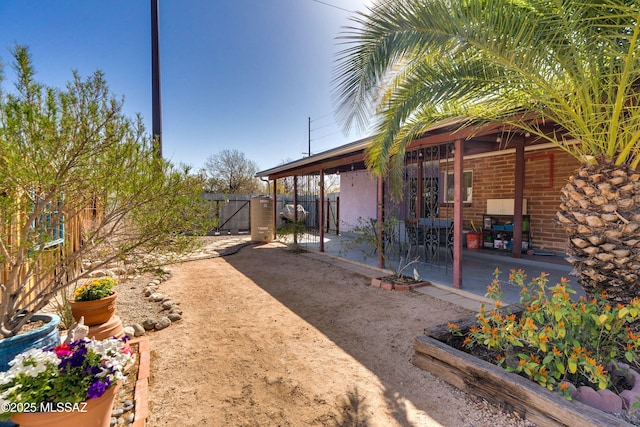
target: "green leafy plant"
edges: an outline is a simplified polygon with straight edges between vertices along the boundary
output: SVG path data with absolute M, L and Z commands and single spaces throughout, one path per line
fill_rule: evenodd
M 373 218 L 366 219 L 359 217 L 356 224 L 352 230 L 354 234 L 353 238 L 343 244 L 345 250 L 349 249 L 360 248 L 363 255 L 367 258 L 372 256 L 377 253 L 381 253 L 386 267 L 392 267 L 396 279 L 401 279 L 408 268 L 415 265 L 419 262 L 419 257 L 415 257 L 411 258 L 409 252 L 410 248 L 406 247 L 406 255 L 404 255 L 405 248 L 401 242 L 397 234 L 400 227 L 400 221 L 394 217 L 389 217 L 383 221 L 381 226 L 379 226 L 377 220 Z M 413 279 L 419 280 L 417 273 L 414 269 Z M 378 238 L 382 233 L 382 239 Z
M 299 250 L 298 241 L 298 236 L 305 232 L 306 228 L 304 221 L 283 221 L 282 225 L 278 228 L 277 233 L 278 237 L 282 240 L 289 238 L 291 235 L 292 241 L 291 245 L 295 250 Z
M 118 284 L 112 277 L 103 277 L 101 278 L 97 278 L 83 284 L 74 290 L 74 300 L 78 302 L 83 301 L 88 301 L 97 300 L 111 295 L 115 292 L 114 287 Z
M 73 404 L 100 397 L 109 389 L 123 379 L 126 365 L 133 360 L 132 352 L 126 343 L 126 338 L 118 339 L 113 338 L 105 340 L 94 340 L 84 339 L 61 345 L 52 350 L 30 349 L 18 355 L 9 363 L 11 369 L 0 373 L 0 401 L 4 407 L 27 408 L 40 411 L 44 405 L 50 405 L 53 410 L 60 404 Z M 0 418 L 7 418 L 11 416 L 10 412 L 5 412 Z
M 177 167 L 158 157 L 153 138 L 146 133 L 141 118 L 132 119 L 123 115 L 123 102 L 110 92 L 103 74 L 99 71 L 84 79 L 76 72 L 63 90 L 38 82 L 27 46 L 16 46 L 13 51 L 16 90 L 0 90 L 0 262 L 4 272 L 0 289 L 0 337 L 13 337 L 64 288 L 70 288 L 91 278 L 93 272 L 116 262 L 130 261 L 132 266 L 145 269 L 171 263 L 200 245 L 200 240 L 193 237 L 211 230 L 209 205 L 202 198 L 203 180 L 186 166 Z
M 65 330 L 70 328 L 75 321 L 72 312 L 70 304 L 69 305 L 70 292 L 69 288 L 62 288 L 53 300 L 53 304 L 55 309 L 56 314 L 60 317 L 60 328 Z
M 505 308 L 501 300 L 502 292 L 498 278 L 500 272 L 496 270 L 493 282 L 488 287 L 487 296 L 495 302 L 495 309 L 488 310 L 483 306 L 477 317 L 478 324 L 466 334 L 463 345 L 468 348 L 482 346 L 497 352 L 496 361 L 509 372 L 517 372 L 551 390 L 558 390 L 570 399 L 569 384 L 586 385 L 601 389 L 612 387 L 609 369 L 622 360 L 632 363 L 637 363 L 640 346 L 640 335 L 630 326 L 640 318 L 640 299 L 636 298 L 628 305 L 611 306 L 604 295 L 590 299 L 582 297 L 578 300 L 570 298 L 575 292 L 565 278 L 553 287 L 548 287 L 545 273 L 525 285 L 526 276 L 523 270 L 512 270 L 508 281 L 521 287 L 520 300 L 522 311 L 516 314 Z M 463 334 L 455 324 L 449 324 L 450 329 L 453 334 Z

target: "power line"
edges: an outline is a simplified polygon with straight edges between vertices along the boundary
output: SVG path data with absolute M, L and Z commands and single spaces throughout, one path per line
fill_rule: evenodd
M 334 112 L 328 112 L 328 113 L 315 117 L 315 119 L 312 118 L 312 122 L 318 120 L 325 118 L 334 114 Z
M 342 131 L 337 131 L 317 137 L 313 138 L 311 138 L 311 141 L 316 141 L 316 140 L 324 138 L 338 134 L 342 133 L 340 132 Z
M 353 13 L 353 11 L 342 8 L 319 0 L 312 0 L 315 2 L 331 7 L 341 10 L 351 13 Z

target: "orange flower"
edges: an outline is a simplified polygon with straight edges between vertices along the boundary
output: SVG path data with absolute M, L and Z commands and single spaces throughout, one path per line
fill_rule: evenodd
M 527 318 L 525 322 L 524 328 L 531 329 L 536 329 L 535 323 L 534 323 L 533 319 L 529 318 Z

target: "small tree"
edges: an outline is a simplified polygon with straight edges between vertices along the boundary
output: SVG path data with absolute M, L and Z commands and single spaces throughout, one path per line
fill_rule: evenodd
M 202 170 L 206 178 L 206 190 L 214 193 L 235 194 L 248 194 L 260 192 L 262 186 L 259 180 L 255 176 L 258 171 L 256 163 L 246 158 L 245 154 L 237 150 L 224 149 L 216 155 L 211 155 L 206 161 Z
M 400 240 L 398 233 L 400 229 L 400 223 L 397 218 L 390 216 L 379 225 L 375 218 L 371 218 L 365 219 L 361 217 L 357 218 L 357 223 L 352 230 L 355 234 L 353 238 L 347 241 L 343 244 L 345 250 L 360 249 L 365 258 L 371 257 L 373 253 L 380 253 L 387 268 L 392 268 L 396 279 L 401 279 L 412 265 L 413 266 L 412 275 L 415 280 L 419 280 L 419 275 L 415 267 L 419 262 L 419 256 L 411 257 L 411 246 L 406 246 L 406 254 L 404 253 L 405 247 Z M 382 239 L 379 238 L 382 233 Z
M 5 337 L 13 336 L 61 290 L 89 276 L 92 271 L 114 262 L 134 257 L 149 265 L 168 262 L 172 256 L 191 249 L 195 239 L 187 237 L 206 229 L 204 206 L 201 197 L 202 184 L 184 168 L 180 169 L 154 156 L 154 151 L 139 118 L 133 122 L 121 113 L 122 103 L 110 94 L 102 73 L 98 72 L 83 80 L 75 73 L 64 91 L 36 83 L 28 47 L 18 46 L 13 51 L 17 78 L 15 95 L 0 91 L 0 264 L 5 268 L 0 277 L 0 333 Z M 155 254 L 165 257 L 148 257 Z

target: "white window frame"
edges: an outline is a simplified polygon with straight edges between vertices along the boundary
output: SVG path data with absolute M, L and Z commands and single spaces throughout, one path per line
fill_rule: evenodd
M 472 203 L 473 172 L 474 170 L 463 170 L 463 178 L 462 180 L 464 188 L 463 189 L 463 203 Z M 444 174 L 444 203 L 454 203 L 454 172 L 448 172 Z

